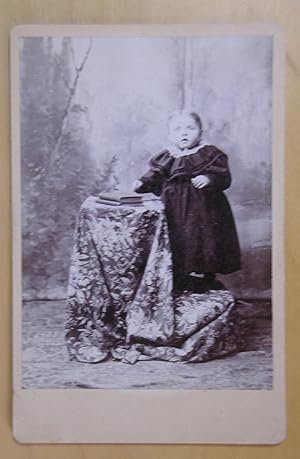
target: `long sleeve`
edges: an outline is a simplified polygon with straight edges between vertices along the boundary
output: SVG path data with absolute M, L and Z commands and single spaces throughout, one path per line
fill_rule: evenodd
M 209 179 L 211 183 L 207 186 L 220 190 L 225 190 L 229 188 L 231 184 L 231 176 L 228 164 L 228 160 L 226 155 L 222 153 L 218 158 L 212 165 L 207 167 L 203 172 Z
M 151 192 L 159 196 L 162 190 L 162 186 L 164 182 L 168 177 L 169 172 L 172 159 L 167 151 L 164 151 L 156 156 L 150 160 L 150 167 L 148 171 L 140 178 L 142 185 L 135 191 L 138 193 L 144 193 Z

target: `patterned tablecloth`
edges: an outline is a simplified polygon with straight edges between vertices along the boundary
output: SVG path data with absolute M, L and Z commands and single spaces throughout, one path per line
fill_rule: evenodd
M 84 202 L 79 214 L 75 235 L 75 243 L 70 272 L 67 307 L 68 311 L 68 320 L 66 326 L 66 339 L 70 357 L 79 361 L 94 363 L 102 361 L 110 357 L 130 363 L 140 360 L 156 359 L 170 361 L 201 362 L 231 354 L 240 350 L 242 343 L 242 325 L 236 312 L 235 302 L 231 293 L 226 290 L 213 290 L 200 294 L 185 292 L 175 296 L 172 292 L 172 264 L 167 225 L 162 205 L 159 201 L 148 201 L 142 206 L 109 206 L 97 203 L 97 198 L 91 197 Z

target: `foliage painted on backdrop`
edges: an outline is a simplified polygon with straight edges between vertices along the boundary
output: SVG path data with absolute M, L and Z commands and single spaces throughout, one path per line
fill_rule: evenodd
M 164 148 L 167 141 L 167 120 L 170 113 L 180 107 L 192 105 L 203 117 L 206 141 L 216 145 L 229 155 L 234 186 L 228 191 L 236 220 L 243 253 L 243 270 L 226 278 L 226 284 L 239 296 L 257 297 L 270 295 L 271 280 L 271 164 L 272 40 L 268 37 L 248 37 L 230 38 L 194 37 L 187 40 L 183 37 L 110 39 L 84 38 L 33 37 L 20 40 L 21 86 L 21 126 L 23 217 L 23 287 L 24 299 L 52 299 L 65 298 L 75 222 L 80 206 L 89 195 L 118 188 L 127 192 L 131 183 L 145 171 L 149 159 Z
M 88 109 L 76 100 L 76 91 L 81 73 L 89 56 L 89 47 L 80 65 L 75 67 L 72 44 L 70 38 L 64 38 L 60 50 L 54 49 L 52 38 L 25 38 L 23 42 L 21 57 L 21 128 L 23 219 L 22 223 L 23 239 L 23 270 L 25 289 L 30 293 L 51 288 L 54 296 L 63 296 L 58 286 L 65 285 L 68 274 L 75 221 L 81 204 L 87 196 L 100 190 L 112 190 L 117 184 L 117 179 L 114 173 L 117 162 L 116 155 L 107 160 L 101 170 L 96 167 L 90 156 L 88 140 L 89 128 Z

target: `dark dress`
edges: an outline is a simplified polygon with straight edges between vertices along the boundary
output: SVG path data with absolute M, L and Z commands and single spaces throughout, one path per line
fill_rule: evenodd
M 231 185 L 231 178 L 226 155 L 214 146 L 206 146 L 200 148 L 198 152 L 176 158 L 166 149 L 150 160 L 150 169 L 140 180 L 144 184 L 135 191 L 140 193 L 151 192 L 160 195 L 164 203 L 168 223 L 175 280 L 192 272 L 201 273 L 229 273 L 240 269 L 240 248 L 234 220 L 229 203 L 223 191 Z M 210 180 L 210 184 L 201 189 L 195 188 L 190 179 L 200 174 L 206 175 Z

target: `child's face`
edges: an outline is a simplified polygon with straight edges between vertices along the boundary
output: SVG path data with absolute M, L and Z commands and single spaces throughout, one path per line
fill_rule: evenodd
M 172 118 L 169 125 L 169 137 L 172 143 L 176 145 L 180 149 L 192 148 L 198 144 L 200 140 L 201 132 L 199 126 L 196 122 L 192 116 L 186 115 L 179 115 Z

